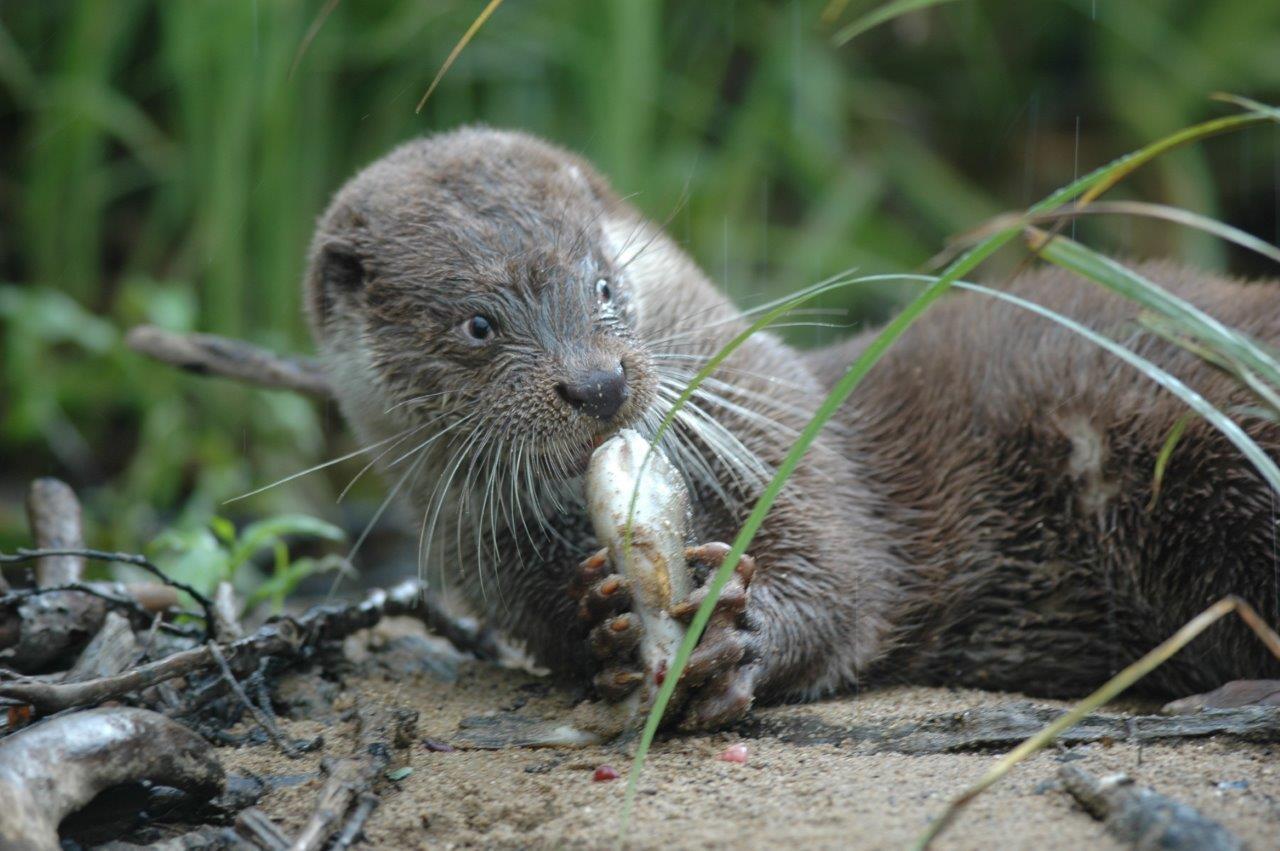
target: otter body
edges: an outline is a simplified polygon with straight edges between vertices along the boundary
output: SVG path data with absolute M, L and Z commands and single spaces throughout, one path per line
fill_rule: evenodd
M 867 682 L 908 679 L 1063 695 L 1084 692 L 1145 651 L 1223 593 L 1239 593 L 1270 618 L 1277 615 L 1275 515 L 1271 492 L 1228 441 L 1196 418 L 1176 445 L 1158 494 L 1153 494 L 1156 455 L 1186 408 L 1125 365 L 1069 331 L 1001 303 L 964 293 L 932 309 L 878 364 L 799 465 L 752 545 L 754 566 L 732 585 L 691 663 L 685 721 L 694 726 L 723 723 L 756 699 L 808 698 Z M 623 589 L 595 553 L 579 479 L 593 445 L 624 426 L 651 434 L 689 378 L 748 322 L 669 238 L 616 195 L 585 161 L 524 134 L 467 128 L 407 144 L 360 173 L 340 191 L 318 227 L 306 283 L 312 327 L 348 420 L 375 454 L 392 488 L 417 511 L 425 571 L 559 673 L 593 678 L 605 697 L 625 693 L 634 634 Z M 732 540 L 764 485 L 818 405 L 869 337 L 816 352 L 796 351 L 769 334 L 755 334 L 719 367 L 674 424 L 663 444 L 695 495 L 694 544 Z M 1249 404 L 1248 394 L 1192 356 L 1136 328 L 1136 307 L 1064 272 L 1036 271 L 1019 279 L 1015 291 L 1121 340 L 1188 382 L 1220 408 Z M 1280 343 L 1280 289 L 1273 283 L 1243 285 L 1166 265 L 1141 270 L 1234 327 L 1272 344 Z M 1275 672 L 1262 647 L 1235 625 L 1217 627 L 1152 678 L 1150 687 L 1174 695 Z M 1280 428 L 1246 416 L 1245 427 L 1271 453 L 1280 451 Z M 690 554 L 711 566 L 723 548 L 701 546 Z

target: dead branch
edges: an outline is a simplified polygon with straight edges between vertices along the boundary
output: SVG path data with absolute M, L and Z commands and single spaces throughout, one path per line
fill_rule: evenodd
M 302 755 L 301 751 L 288 741 L 273 720 L 256 704 L 251 700 L 237 679 L 216 643 L 209 643 L 208 648 L 229 687 L 249 714 L 286 756 L 296 758 Z
M 98 704 L 216 664 L 209 644 L 177 653 L 117 675 L 76 683 L 48 683 L 28 680 L 0 683 L 0 698 L 9 702 L 30 705 L 43 715 L 74 707 Z M 286 621 L 266 625 L 251 637 L 228 645 L 225 651 L 228 657 L 235 660 L 257 660 L 263 656 L 290 654 L 297 645 L 296 625 Z
M 108 611 L 118 611 L 129 616 L 130 621 L 141 628 L 150 624 L 156 612 L 167 610 L 178 602 L 174 590 L 156 583 L 141 583 L 127 586 L 121 583 L 95 582 L 13 590 L 0 596 L 0 662 L 18 671 L 28 672 L 41 670 L 72 651 L 100 629 Z M 187 635 L 187 630 L 172 624 L 164 624 L 166 630 Z
M 108 612 L 102 627 L 84 649 L 74 665 L 62 678 L 62 682 L 76 682 L 116 675 L 137 661 L 138 645 L 129 620 L 116 612 Z
M 365 823 L 372 812 L 380 802 L 378 796 L 369 792 L 360 795 L 359 802 L 344 826 L 342 831 L 331 846 L 330 851 L 344 851 L 360 838 Z
M 29 487 L 26 505 L 30 530 L 38 548 L 59 549 L 76 549 L 84 546 L 81 509 L 78 499 L 70 486 L 55 478 L 41 478 L 33 481 Z M 72 555 L 51 555 L 38 560 L 36 567 L 36 585 L 42 587 L 81 582 L 84 570 L 84 558 Z
M 235 831 L 238 836 L 266 851 L 287 851 L 289 844 L 288 838 L 259 808 L 251 807 L 242 811 L 236 818 Z
M 1163 851 L 1237 851 L 1246 847 L 1243 842 L 1220 824 L 1207 818 L 1191 807 L 1173 800 L 1148 788 L 1138 786 L 1126 774 L 1115 774 L 1100 778 L 1076 766 L 1064 765 L 1059 770 L 1059 776 L 1068 792 L 1094 817 L 1103 821 L 1108 832 L 1117 839 L 1141 851 L 1156 849 Z
M 393 712 L 377 704 L 359 703 L 356 710 L 357 726 L 356 744 L 352 756 L 338 760 L 324 760 L 321 768 L 329 777 L 318 797 L 312 817 L 290 846 L 291 851 L 314 851 L 323 847 L 326 841 L 346 818 L 347 812 L 354 800 L 376 799 L 372 792 L 374 785 L 390 763 L 393 748 L 405 746 L 413 737 L 413 727 L 416 723 L 417 713 Z M 356 811 L 359 821 L 353 816 L 336 847 L 345 847 L 355 837 L 372 807 L 362 803 Z
M 243 630 L 240 624 L 238 612 L 240 605 L 231 583 L 224 581 L 219 583 L 215 591 L 213 599 L 217 634 L 225 641 L 233 641 L 243 637 Z
M 147 325 L 134 327 L 126 336 L 126 343 L 131 349 L 152 358 L 198 374 L 219 376 L 272 389 L 284 389 L 322 398 L 329 398 L 333 395 L 328 381 L 319 363 L 311 358 L 282 356 L 243 341 L 209 334 L 182 334 Z
M 219 793 L 225 780 L 223 769 L 212 754 L 211 746 L 192 731 L 158 713 L 136 708 L 104 708 L 79 712 L 52 719 L 18 732 L 0 742 L 0 834 L 0 847 L 35 851 L 59 849 L 58 826 L 62 819 L 91 801 L 102 790 L 125 783 L 147 780 L 183 790 L 206 799 Z
M 257 668 L 265 657 L 293 657 L 309 651 L 322 642 L 341 639 L 359 630 L 373 626 L 384 617 L 402 615 L 417 617 L 455 642 L 462 649 L 484 654 L 491 643 L 486 633 L 466 629 L 448 617 L 419 580 L 406 580 L 388 590 L 376 589 L 358 604 L 315 607 L 298 618 L 281 618 L 265 624 L 249 637 L 220 646 L 231 670 L 244 677 Z M 0 699 L 31 706 L 42 714 L 101 703 L 192 672 L 213 668 L 218 662 L 209 644 L 177 653 L 117 675 L 76 683 L 50 683 L 31 680 L 0 682 Z
M 205 595 L 186 583 L 171 579 L 158 567 L 143 555 L 84 548 L 56 548 L 20 549 L 13 554 L 0 554 L 0 565 L 23 563 L 55 556 L 75 556 L 86 559 L 127 564 L 140 568 L 156 577 L 164 584 L 187 593 L 201 607 L 206 624 L 206 630 L 209 641 L 217 638 L 216 620 L 212 603 Z
M 994 750 L 1021 742 L 1063 714 L 1061 710 L 1021 703 L 1011 705 L 935 715 L 920 721 L 902 721 L 879 725 L 834 725 L 806 713 L 762 714 L 741 723 L 734 729 L 748 737 L 771 737 L 787 743 L 804 745 L 853 743 L 867 745 L 872 751 L 917 754 L 955 753 Z M 1280 707 L 1243 707 L 1227 710 L 1209 710 L 1191 716 L 1128 716 L 1104 714 L 1087 714 L 1058 738 L 1068 745 L 1105 741 L 1145 743 L 1164 740 L 1226 736 L 1245 741 L 1280 742 Z

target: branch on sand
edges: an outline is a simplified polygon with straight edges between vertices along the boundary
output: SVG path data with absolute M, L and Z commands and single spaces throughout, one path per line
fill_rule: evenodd
M 266 657 L 296 657 L 313 651 L 321 642 L 339 639 L 378 623 L 383 617 L 403 615 L 418 618 L 454 643 L 460 650 L 472 652 L 483 658 L 494 658 L 493 639 L 486 631 L 470 630 L 450 618 L 428 593 L 423 582 L 411 578 L 387 590 L 374 590 L 359 604 L 319 606 L 296 618 L 282 618 L 269 622 L 247 637 L 219 647 L 230 669 L 239 676 L 249 675 Z M 0 700 L 33 706 L 42 715 L 119 698 L 170 679 L 218 666 L 217 654 L 206 644 L 138 667 L 117 675 L 73 683 L 53 683 L 30 680 L 0 682 Z

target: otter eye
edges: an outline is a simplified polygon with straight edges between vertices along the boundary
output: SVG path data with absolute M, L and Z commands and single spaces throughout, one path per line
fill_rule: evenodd
M 596 282 L 596 291 L 598 296 L 603 302 L 607 302 L 611 300 L 612 292 L 606 279 L 602 278 Z
M 480 342 L 486 342 L 493 336 L 494 330 L 491 321 L 483 315 L 476 315 L 462 323 L 461 328 L 464 334 L 473 341 Z

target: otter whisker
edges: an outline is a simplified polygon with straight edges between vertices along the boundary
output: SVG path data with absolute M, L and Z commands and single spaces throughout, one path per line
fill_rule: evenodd
M 395 483 L 367 523 L 358 537 L 346 555 L 346 562 L 351 563 L 367 538 L 384 513 L 411 475 L 420 471 L 427 456 L 423 454 L 412 464 L 405 471 Z
M 731 504 L 729 495 L 706 459 L 694 443 L 685 437 L 686 430 L 696 433 L 698 425 L 689 421 L 690 413 L 682 412 L 664 437 L 663 448 L 674 455 L 674 462 L 688 481 L 691 491 L 698 492 L 709 488 L 721 502 L 727 505 Z M 655 412 L 655 419 L 660 423 L 662 416 Z M 665 399 L 668 403 L 673 402 L 675 396 Z
M 419 573 L 422 574 L 422 560 L 427 548 L 435 549 L 435 532 L 441 511 L 453 480 L 466 456 L 464 451 L 457 451 L 446 465 L 445 470 L 439 478 L 428 500 L 419 541 Z M 442 552 L 439 559 L 441 580 L 443 587 L 445 575 L 444 565 L 445 559 Z M 476 438 L 476 432 L 465 438 L 468 443 Z M 445 446 L 451 445 L 455 442 L 451 440 Z
M 789 438 L 798 434 L 798 430 L 757 411 L 739 404 L 712 390 L 707 388 L 707 384 L 712 383 L 713 379 L 708 378 L 694 391 L 693 396 L 699 398 L 779 435 Z M 692 378 L 664 372 L 660 374 L 660 381 L 667 387 L 680 393 Z M 749 395 L 749 391 L 744 391 L 736 386 L 722 382 L 715 383 L 728 388 L 728 392 L 741 392 L 745 395 Z M 773 401 L 762 394 L 754 394 L 761 397 L 755 400 L 759 404 L 766 405 Z M 789 412 L 805 418 L 805 413 L 792 407 Z
M 397 465 L 402 461 L 418 452 L 423 452 L 428 447 L 442 436 L 448 433 L 453 429 L 474 418 L 475 414 L 469 414 L 440 430 L 427 439 L 410 450 L 404 453 L 392 461 L 387 465 L 388 469 Z M 437 417 L 434 422 L 442 417 Z
M 224 500 L 224 505 L 244 499 L 264 492 L 279 485 L 289 482 L 309 474 L 345 461 L 382 446 L 389 442 L 403 437 L 413 429 L 411 427 L 389 437 L 336 458 L 320 463 L 300 472 L 289 475 L 272 483 L 243 494 Z
M 454 531 L 455 555 L 460 560 L 464 551 L 462 547 L 463 515 L 474 506 L 474 493 L 472 489 L 472 480 L 478 464 L 491 437 L 478 428 L 473 434 L 471 440 L 460 450 L 459 454 L 470 459 L 457 502 L 457 512 Z M 481 525 L 475 522 L 477 571 L 482 602 L 488 603 L 482 568 L 482 556 L 479 545 Z
M 407 398 L 392 405 L 385 410 L 383 414 L 389 414 L 394 411 L 406 406 L 457 392 L 462 392 L 466 388 L 452 388 L 435 392 Z
M 416 427 L 386 448 L 372 459 L 353 476 L 340 492 L 335 501 L 340 503 L 360 478 L 372 468 L 384 457 L 411 436 L 420 432 L 441 418 L 437 417 Z M 394 466 L 395 462 L 387 466 Z

